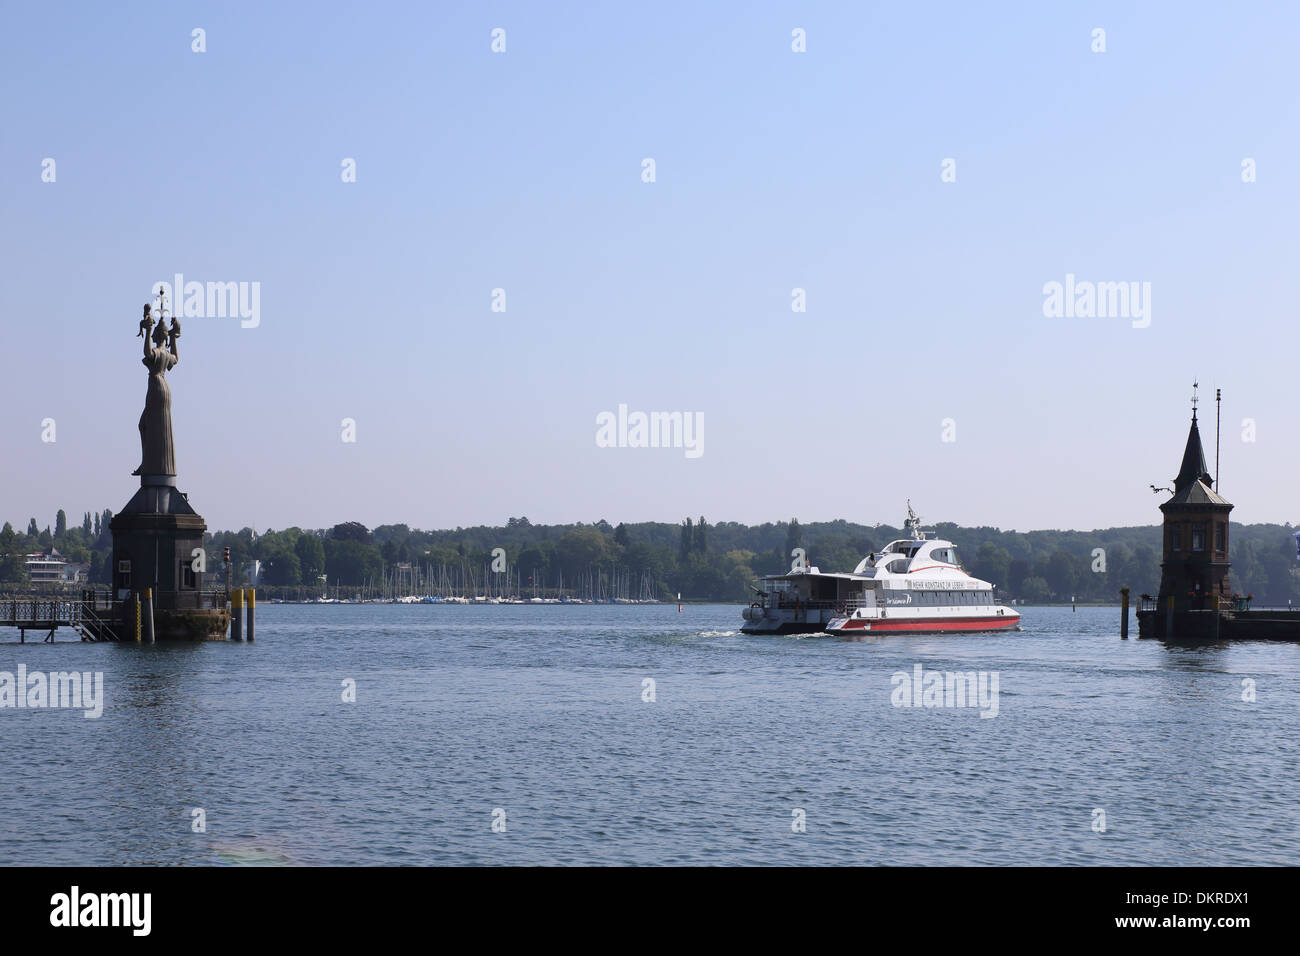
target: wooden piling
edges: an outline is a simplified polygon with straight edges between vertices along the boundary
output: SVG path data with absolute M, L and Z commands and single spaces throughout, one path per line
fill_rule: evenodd
M 139 592 L 133 592 L 134 602 L 134 639 L 138 644 L 141 640 L 142 628 L 142 612 Z
M 247 616 L 246 627 L 246 640 L 253 643 L 255 635 L 255 620 L 256 592 L 255 588 L 249 588 L 246 594 L 246 612 Z
M 152 589 L 147 587 L 144 591 L 142 606 L 143 612 L 144 640 L 151 644 L 155 642 L 154 613 Z
M 243 597 L 244 593 L 243 589 L 235 589 L 231 594 L 230 640 L 235 641 L 242 641 Z
M 1127 586 L 1120 589 L 1121 599 L 1121 639 L 1128 639 L 1128 629 L 1130 590 Z

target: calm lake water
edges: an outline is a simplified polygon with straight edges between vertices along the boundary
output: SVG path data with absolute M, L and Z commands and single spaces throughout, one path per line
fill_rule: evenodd
M 32 864 L 1297 864 L 1300 857 L 1300 645 L 1263 643 L 1186 647 L 1118 638 L 1118 609 L 1024 609 L 1023 632 L 997 635 L 893 636 L 863 642 L 741 635 L 738 606 L 402 606 L 259 606 L 257 643 L 143 647 L 62 643 L 18 645 L 15 632 L 0 631 L 0 671 L 103 671 L 106 703 L 100 720 L 69 710 L 0 709 L 0 862 Z M 981 717 L 979 707 L 894 707 L 892 674 L 931 671 L 987 672 L 998 676 L 997 717 Z M 192 832 L 193 809 L 203 808 L 207 832 Z M 356 681 L 356 703 L 342 701 L 345 680 Z M 1242 701 L 1244 678 L 1255 681 L 1255 702 Z M 807 832 L 792 831 L 796 809 L 803 810 Z M 644 679 L 654 679 L 654 702 L 643 701 Z M 505 813 L 505 832 L 492 831 L 497 809 Z

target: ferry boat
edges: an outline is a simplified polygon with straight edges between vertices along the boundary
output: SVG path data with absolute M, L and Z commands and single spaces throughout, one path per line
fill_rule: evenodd
M 811 633 L 824 631 L 835 636 L 900 632 L 925 633 L 982 632 L 1018 629 L 1020 613 L 993 600 L 994 585 L 965 573 L 952 541 L 927 537 L 909 503 L 907 524 L 912 537 L 894 541 L 863 559 L 851 573 L 823 573 L 816 567 L 797 568 L 786 574 L 765 577 L 759 599 L 743 612 L 742 632 L 766 634 Z

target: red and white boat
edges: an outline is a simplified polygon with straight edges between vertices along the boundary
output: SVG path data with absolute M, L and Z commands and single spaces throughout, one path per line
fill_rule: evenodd
M 912 538 L 897 540 L 864 558 L 851 574 L 822 574 L 816 567 L 765 578 L 764 598 L 746 611 L 742 631 L 750 633 L 782 633 L 818 631 L 839 635 L 894 633 L 966 633 L 1011 630 L 1019 627 L 1020 615 L 1014 610 L 993 600 L 994 585 L 973 577 L 963 570 L 954 543 L 941 539 L 928 539 L 909 503 L 907 524 Z

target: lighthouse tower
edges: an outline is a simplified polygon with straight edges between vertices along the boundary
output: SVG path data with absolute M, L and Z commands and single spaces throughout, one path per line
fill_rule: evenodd
M 1159 507 L 1163 514 L 1163 557 L 1158 607 L 1165 609 L 1172 597 L 1174 612 L 1217 609 L 1221 603 L 1226 607 L 1231 593 L 1229 586 L 1229 514 L 1234 506 L 1218 494 L 1214 487 L 1214 478 L 1208 473 L 1197 420 L 1197 400 L 1194 396 L 1192 418 L 1181 466 L 1174 483 L 1172 496 Z

